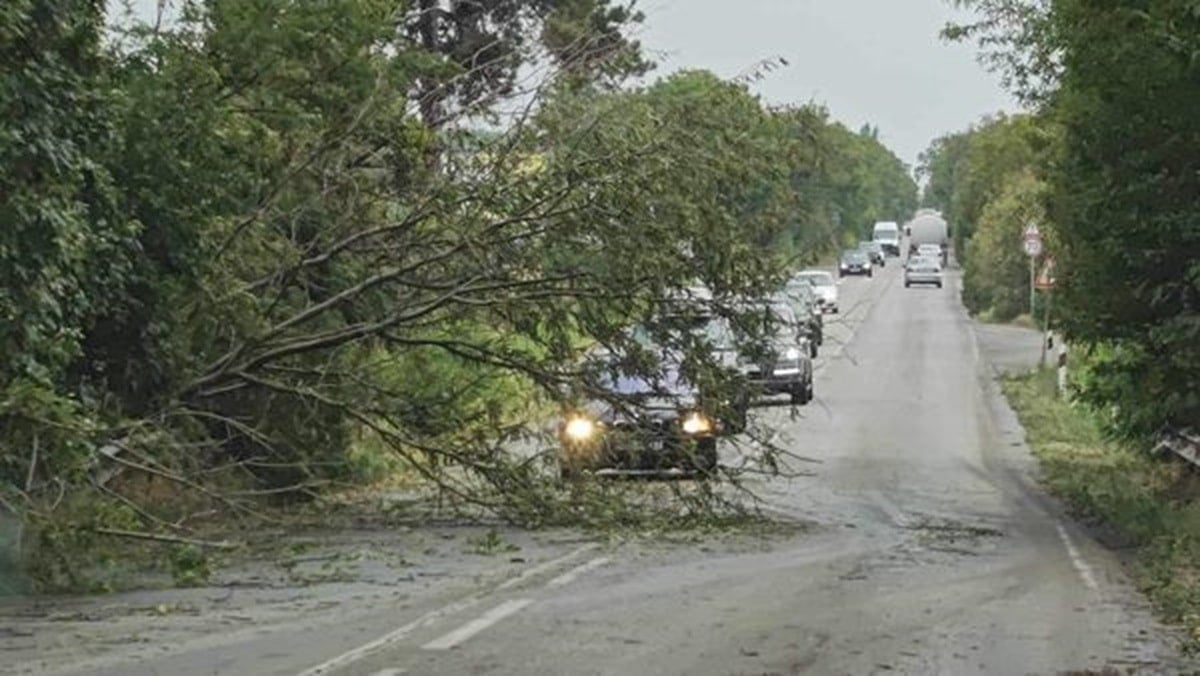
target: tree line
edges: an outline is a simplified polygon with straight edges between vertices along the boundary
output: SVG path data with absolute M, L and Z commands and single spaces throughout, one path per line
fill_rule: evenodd
M 1075 386 L 1080 399 L 1108 412 L 1115 430 L 1132 435 L 1153 435 L 1165 426 L 1200 427 L 1200 202 L 1200 152 L 1200 120 L 1193 114 L 1200 92 L 1197 86 L 1200 17 L 1191 3 L 1181 0 L 1099 3 L 1088 0 L 973 0 L 959 3 L 978 11 L 978 21 L 946 28 L 948 38 L 979 41 L 984 61 L 994 67 L 1027 106 L 1029 113 L 988 119 L 969 130 L 938 139 L 921 159 L 928 182 L 924 200 L 946 211 L 965 261 L 964 299 L 972 310 L 1007 319 L 1024 310 L 1021 301 L 1027 281 L 1019 233 L 1028 221 L 1040 222 L 1056 265 L 1054 325 L 1077 347 Z
M 556 509 L 580 519 L 578 503 L 534 467 L 504 450 L 569 398 L 582 351 L 617 339 L 676 289 L 700 283 L 725 296 L 762 294 L 874 218 L 903 219 L 916 205 L 916 187 L 906 167 L 873 135 L 850 132 L 819 106 L 768 107 L 743 83 L 689 70 L 638 84 L 651 67 L 629 30 L 644 19 L 631 4 L 606 0 L 491 0 L 473 3 L 384 0 L 186 1 L 177 17 L 149 22 L 107 15 L 102 0 L 19 0 L 0 7 L 0 223 L 0 513 L 18 526 L 0 552 L 46 588 L 78 586 L 96 544 L 132 534 L 169 541 L 214 518 L 253 513 L 264 500 L 305 498 L 402 470 L 493 513 L 531 523 L 545 522 Z

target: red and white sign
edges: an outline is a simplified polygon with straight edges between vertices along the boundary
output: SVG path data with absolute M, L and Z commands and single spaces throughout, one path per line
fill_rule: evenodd
M 1027 256 L 1034 257 L 1040 256 L 1043 250 L 1042 239 L 1037 225 L 1031 223 L 1026 228 L 1023 234 L 1023 238 L 1024 242 L 1023 247 Z

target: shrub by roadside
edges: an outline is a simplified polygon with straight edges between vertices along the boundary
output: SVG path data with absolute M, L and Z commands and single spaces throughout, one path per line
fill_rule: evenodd
M 1134 444 L 1113 439 L 1104 434 L 1100 419 L 1090 410 L 1056 398 L 1053 371 L 1047 370 L 1006 378 L 1002 387 L 1026 430 L 1030 444 L 1041 465 L 1043 482 L 1084 520 L 1108 530 L 1130 547 L 1136 582 L 1158 608 L 1166 621 L 1185 625 L 1192 639 L 1200 646 L 1200 499 L 1200 477 L 1184 464 L 1155 458 Z

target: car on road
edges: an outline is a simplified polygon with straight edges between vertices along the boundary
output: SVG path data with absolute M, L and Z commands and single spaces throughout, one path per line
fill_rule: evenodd
M 859 249 L 868 255 L 868 256 L 873 263 L 882 267 L 886 265 L 886 256 L 881 243 L 874 241 L 860 242 Z
M 658 473 L 670 471 L 709 475 L 717 470 L 717 437 L 737 431 L 736 423 L 721 420 L 715 411 L 707 407 L 700 389 L 684 376 L 681 361 L 672 351 L 657 344 L 642 326 L 631 330 L 641 351 L 659 361 L 657 371 L 650 374 L 631 372 L 621 357 L 611 352 L 597 351 L 588 361 L 585 395 L 561 417 L 558 426 L 558 465 L 562 478 L 572 478 L 591 472 L 627 472 Z
M 945 251 L 941 245 L 935 244 L 918 244 L 915 250 L 915 255 L 920 257 L 936 259 L 944 265 L 946 256 Z
M 730 323 L 716 324 L 711 334 L 714 344 L 722 344 L 738 352 L 737 363 L 739 370 L 759 399 L 772 395 L 787 394 L 792 405 L 803 405 L 810 402 L 814 395 L 813 364 L 810 355 L 810 346 L 787 299 L 772 298 L 764 301 L 752 302 L 743 307 L 738 320 L 754 322 L 744 333 L 758 340 L 741 341 Z
M 824 332 L 824 312 L 811 284 L 803 278 L 793 278 L 787 282 L 781 294 L 790 304 L 795 315 L 811 344 L 811 351 L 810 356 L 814 358 L 818 356 L 819 347 L 823 344 Z
M 874 265 L 866 253 L 859 249 L 845 250 L 841 256 L 839 264 L 839 276 L 854 275 L 864 275 L 869 277 L 873 277 L 873 269 Z
M 827 313 L 839 313 L 839 303 L 838 282 L 831 273 L 823 270 L 805 270 L 798 274 L 795 279 L 807 281 L 812 287 L 813 291 L 820 303 L 823 311 Z
M 901 238 L 899 225 L 895 222 L 889 221 L 876 222 L 873 228 L 872 235 L 872 240 L 880 243 L 886 255 L 899 256 L 901 252 L 900 247 Z
M 943 285 L 943 279 L 941 266 L 937 260 L 923 257 L 918 257 L 911 260 L 905 268 L 904 283 L 906 288 L 917 284 L 934 285 L 940 289 Z

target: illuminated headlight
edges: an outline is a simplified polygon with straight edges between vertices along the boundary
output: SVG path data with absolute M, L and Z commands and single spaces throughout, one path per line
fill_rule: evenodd
M 711 432 L 713 428 L 713 423 L 708 417 L 698 412 L 692 412 L 685 417 L 682 423 L 682 429 L 685 434 L 694 435 Z
M 794 347 L 787 349 L 784 355 L 787 360 L 793 361 L 797 360 L 801 357 L 801 353 L 799 349 Z
M 563 429 L 563 434 L 568 440 L 578 442 L 586 441 L 594 437 L 597 432 L 597 424 L 592 420 L 582 416 L 574 416 L 568 419 Z

